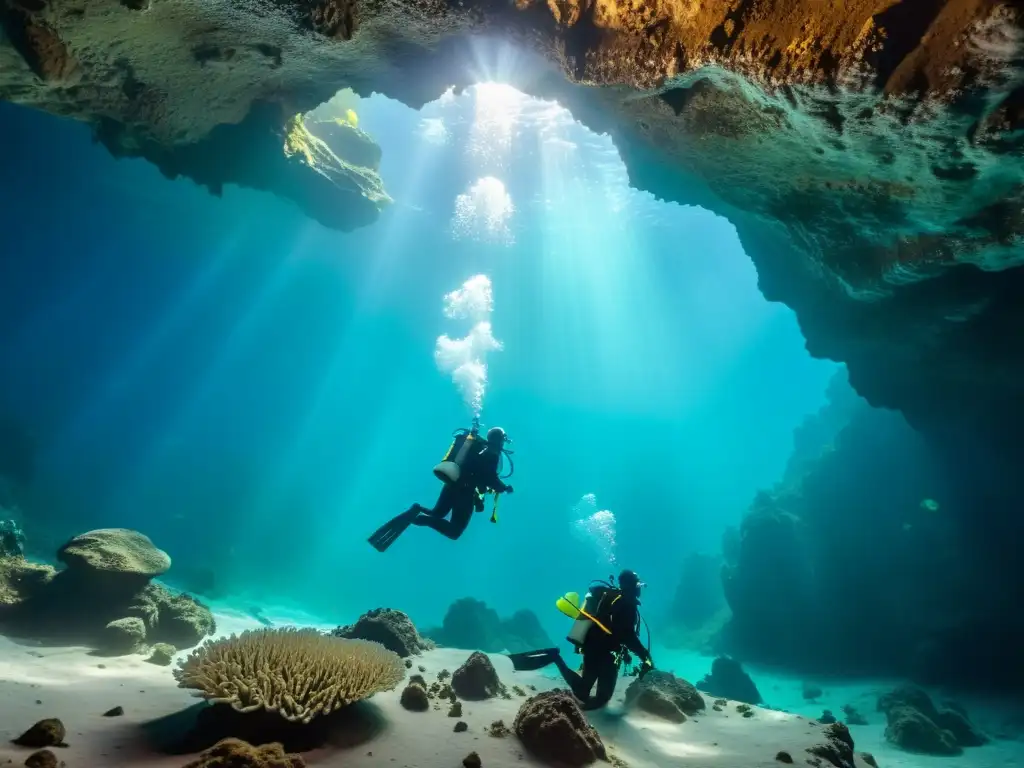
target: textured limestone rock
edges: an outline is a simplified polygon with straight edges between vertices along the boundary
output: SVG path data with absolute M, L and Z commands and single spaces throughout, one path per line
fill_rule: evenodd
M 136 651 L 146 642 L 146 627 L 142 620 L 136 617 L 128 617 L 109 622 L 101 633 L 98 643 L 101 650 L 108 653 L 121 654 L 127 654 Z
M 336 628 L 332 634 L 338 637 L 349 639 L 359 639 L 377 642 L 403 658 L 419 653 L 432 647 L 432 642 L 421 638 L 410 618 L 403 612 L 387 608 L 379 608 L 370 611 L 359 618 L 355 624 Z
M 47 718 L 37 722 L 12 742 L 20 746 L 34 748 L 57 747 L 66 747 L 67 745 L 64 741 L 66 734 L 66 728 L 60 719 L 54 718 Z
M 559 765 L 580 766 L 607 759 L 605 747 L 597 731 L 590 724 L 573 696 L 564 689 L 540 693 L 529 699 L 520 708 L 513 723 L 513 730 L 528 751 L 539 758 Z
M 0 561 L 0 615 L 14 612 L 27 601 L 39 595 L 52 580 L 56 572 L 51 566 L 29 562 L 22 557 L 2 557 Z
M 692 684 L 667 672 L 652 670 L 642 677 L 632 682 L 626 690 L 625 701 L 627 706 L 638 708 L 674 722 L 684 722 L 689 717 L 706 709 L 704 699 Z
M 501 689 L 501 684 L 496 671 L 489 658 L 483 653 L 475 652 L 453 673 L 451 686 L 457 695 L 467 700 L 481 700 L 495 697 Z
M 849 0 L 838 13 L 830 3 L 708 1 L 700 3 L 623 2 L 572 3 L 397 0 L 387 2 L 268 0 L 257 5 L 220 0 L 143 1 L 92 0 L 87 14 L 73 0 L 21 1 L 0 9 L 0 98 L 88 121 L 114 154 L 146 157 L 169 176 L 186 175 L 215 191 L 236 182 L 289 197 L 326 225 L 346 229 L 371 222 L 386 198 L 372 170 L 346 162 L 315 129 L 300 129 L 309 152 L 294 152 L 295 115 L 312 109 L 346 86 L 359 93 L 381 92 L 416 107 L 474 76 L 463 55 L 466 39 L 477 33 L 501 34 L 525 51 L 507 78 L 534 95 L 557 99 L 591 128 L 611 134 L 628 166 L 633 184 L 665 199 L 704 206 L 731 219 L 757 267 L 764 295 L 795 308 L 812 354 L 848 362 L 854 386 L 873 403 L 902 409 L 915 424 L 930 427 L 954 419 L 1012 442 L 1024 418 L 1017 407 L 1024 356 L 1018 333 L 988 344 L 995 333 L 1017 325 L 1024 280 L 1006 271 L 1024 264 L 1024 70 L 1024 9 L 1012 0 Z
M 74 537 L 58 550 L 57 556 L 70 570 L 91 573 L 117 574 L 127 577 L 139 577 L 146 580 L 163 574 L 170 568 L 171 560 L 165 552 L 156 547 L 146 535 L 129 529 L 114 528 L 94 530 Z

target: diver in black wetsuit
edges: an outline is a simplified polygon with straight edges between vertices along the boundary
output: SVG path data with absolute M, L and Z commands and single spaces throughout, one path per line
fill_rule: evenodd
M 625 569 L 619 576 L 619 587 L 598 587 L 602 592 L 593 618 L 597 619 L 587 632 L 577 651 L 582 654 L 583 662 L 579 672 L 570 668 L 556 648 L 509 655 L 517 672 L 539 669 L 554 663 L 585 711 L 605 707 L 614 694 L 621 664 L 627 651 L 643 662 L 638 674 L 642 676 L 654 666 L 649 651 L 640 640 L 637 631 L 640 622 L 639 603 L 641 584 L 635 572 Z M 590 694 L 596 683 L 597 689 L 595 695 Z
M 445 483 L 433 508 L 429 509 L 416 503 L 405 512 L 389 521 L 368 539 L 371 545 L 383 553 L 411 525 L 432 528 L 449 539 L 456 540 L 462 535 L 468 526 L 474 511 L 483 511 L 482 494 L 492 491 L 496 494 L 513 492 L 513 488 L 497 476 L 507 437 L 503 429 L 495 427 L 487 432 L 486 441 L 480 441 L 474 430 L 460 434 L 449 453 L 455 453 L 462 445 L 461 440 L 473 440 L 459 469 L 457 480 L 451 480 L 434 470 Z

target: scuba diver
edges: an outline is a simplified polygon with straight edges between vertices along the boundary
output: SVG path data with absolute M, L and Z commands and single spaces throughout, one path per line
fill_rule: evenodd
M 499 474 L 503 458 L 513 453 L 505 446 L 510 440 L 504 430 L 499 427 L 490 428 L 483 440 L 479 434 L 479 423 L 475 419 L 471 430 L 461 429 L 456 431 L 455 438 L 444 459 L 434 469 L 434 473 L 444 484 L 432 510 L 416 503 L 406 511 L 386 523 L 369 537 L 369 543 L 380 552 L 385 552 L 410 525 L 432 528 L 451 540 L 457 540 L 467 528 L 474 511 L 484 511 L 483 495 L 492 491 L 495 501 L 490 522 L 496 522 L 497 497 L 501 493 L 513 493 L 513 486 L 506 484 Z M 514 468 L 509 457 L 510 471 L 504 478 L 510 477 Z
M 567 639 L 576 646 L 576 652 L 583 656 L 580 672 L 570 668 L 556 647 L 510 655 L 515 671 L 533 671 L 554 663 L 585 711 L 605 707 L 613 696 L 620 670 L 624 664 L 628 674 L 643 676 L 654 667 L 649 650 L 650 643 L 649 630 L 647 647 L 640 641 L 638 631 L 642 620 L 639 611 L 641 583 L 635 571 L 622 570 L 616 587 L 613 576 L 606 582 L 594 582 L 581 608 L 578 594 L 570 593 L 557 601 L 558 609 L 575 620 Z M 639 668 L 629 672 L 631 663 L 630 653 L 642 662 Z M 596 682 L 596 694 L 590 694 Z

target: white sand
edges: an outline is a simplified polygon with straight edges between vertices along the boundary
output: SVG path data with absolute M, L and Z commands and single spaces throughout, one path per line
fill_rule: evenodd
M 90 655 L 86 649 L 34 647 L 0 637 L 0 764 L 9 759 L 19 766 L 31 751 L 8 743 L 40 718 L 59 717 L 66 724 L 68 748 L 57 751 L 70 768 L 178 768 L 191 758 L 157 754 L 143 736 L 142 725 L 197 703 L 188 691 L 177 688 L 169 668 L 149 664 L 140 656 L 105 658 Z M 799 716 L 755 708 L 756 716 L 745 720 L 732 704 L 722 712 L 708 712 L 679 726 L 646 715 L 622 714 L 621 699 L 628 681 L 623 680 L 612 706 L 590 716 L 612 754 L 634 768 L 663 768 L 682 764 L 698 768 L 779 768 L 774 756 L 782 749 L 792 753 L 797 765 L 806 765 L 804 749 L 821 741 L 821 726 Z M 486 768 L 540 765 L 526 754 L 516 737 L 494 738 L 484 732 L 492 721 L 501 719 L 510 727 L 523 698 L 462 703 L 469 732 L 456 734 L 446 706 L 421 713 L 408 712 L 399 705 L 400 689 L 373 697 L 372 702 L 385 722 L 384 729 L 359 746 L 325 748 L 304 754 L 308 765 L 359 768 L 391 765 L 397 768 L 458 768 L 469 751 L 478 751 Z M 929 758 L 902 754 L 883 745 L 880 725 L 853 729 L 858 751 L 873 751 L 881 767 L 929 768 L 937 764 L 991 768 L 1023 763 L 1015 742 L 997 742 L 991 746 L 967 751 L 963 758 Z M 453 670 L 469 656 L 467 651 L 439 649 L 414 658 L 413 674 L 421 664 L 429 683 L 441 669 Z M 536 673 L 514 673 L 507 658 L 491 657 L 504 683 L 549 690 L 556 681 Z M 257 621 L 236 613 L 217 612 L 219 635 L 261 626 Z M 101 713 L 120 704 L 125 709 L 122 717 L 104 718 Z

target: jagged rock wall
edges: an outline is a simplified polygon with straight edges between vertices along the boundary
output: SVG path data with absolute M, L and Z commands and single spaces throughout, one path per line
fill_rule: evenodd
M 370 222 L 384 200 L 379 189 L 342 169 L 326 183 L 317 168 L 280 167 L 280 139 L 288 120 L 347 86 L 364 95 L 376 90 L 415 106 L 479 76 L 478 59 L 497 43 L 473 47 L 470 35 L 492 34 L 525 52 L 503 76 L 528 93 L 558 99 L 588 126 L 612 134 L 636 185 L 669 200 L 701 205 L 731 218 L 758 269 L 764 294 L 795 308 L 812 354 L 847 362 L 855 387 L 874 404 L 900 408 L 914 424 L 929 429 L 983 430 L 993 441 L 1013 435 L 1024 420 L 1019 412 L 1021 263 L 1024 226 L 1024 10 L 1008 0 L 853 0 L 841 6 L 799 0 L 681 3 L 648 0 L 626 4 L 614 0 L 518 1 L 362 0 L 5 0 L 0 5 L 0 97 L 91 122 L 112 152 L 148 157 L 169 175 L 186 174 L 215 190 L 232 181 L 279 192 L 331 227 L 349 228 Z M 338 206 L 323 201 L 337 190 Z
M 723 573 L 723 585 L 733 616 L 721 639 L 727 649 L 746 658 L 781 664 L 807 672 L 905 675 L 930 683 L 1013 690 L 1024 682 L 1016 651 L 1024 640 L 1024 622 L 1016 606 L 1024 567 L 1010 555 L 1024 528 L 1015 511 L 1021 488 L 1007 485 L 1004 474 L 986 475 L 980 462 L 964 462 L 962 453 L 923 439 L 896 413 L 839 398 L 809 420 L 804 436 L 816 431 L 821 440 L 816 460 L 808 460 L 809 444 L 798 446 L 803 472 L 757 497 L 741 526 L 739 543 Z M 827 422 L 833 426 L 832 435 L 820 427 Z

